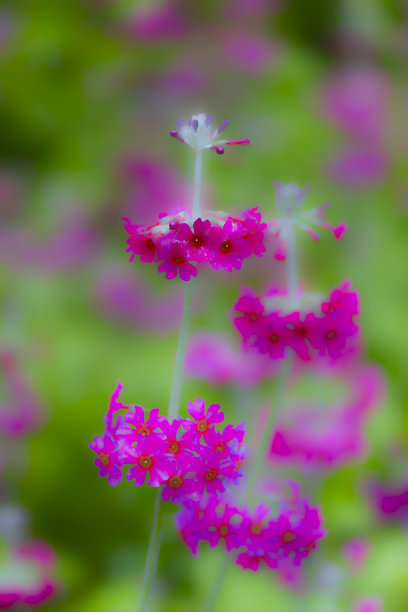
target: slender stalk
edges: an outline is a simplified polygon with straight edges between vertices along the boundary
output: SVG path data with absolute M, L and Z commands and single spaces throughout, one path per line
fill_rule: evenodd
M 183 376 L 186 350 L 190 327 L 192 312 L 194 281 L 193 277 L 186 283 L 182 319 L 179 334 L 176 358 L 173 375 L 168 413 L 168 419 L 171 421 L 178 416 L 179 409 L 181 388 Z
M 194 172 L 194 192 L 193 199 L 192 216 L 195 221 L 200 215 L 200 205 L 201 185 L 202 163 L 202 151 L 198 150 L 196 153 Z
M 148 612 L 152 591 L 153 582 L 156 572 L 162 536 L 164 505 L 161 498 L 161 487 L 157 489 L 154 505 L 152 525 L 148 549 L 144 570 L 141 592 L 137 612 Z
M 295 236 L 296 228 L 289 222 L 286 231 L 286 252 L 287 276 L 288 296 L 289 304 L 293 306 L 296 302 L 298 289 L 298 262 L 297 255 L 296 234 Z
M 182 317 L 179 333 L 175 365 L 173 374 L 168 412 L 168 418 L 170 422 L 178 417 L 187 343 L 191 324 L 194 284 L 194 279 L 192 278 L 186 283 Z M 161 486 L 157 491 L 154 506 L 153 517 L 147 555 L 145 564 L 139 604 L 137 612 L 148 612 L 154 579 L 156 572 L 160 548 L 163 522 L 164 506 L 161 496 Z M 200 213 L 201 167 L 201 151 L 196 152 L 194 175 L 193 218 L 197 218 Z
M 229 569 L 230 559 L 229 555 L 224 555 L 221 566 L 213 583 L 212 588 L 210 592 L 205 605 L 202 612 L 212 612 L 215 608 L 221 589 L 225 581 L 228 570 Z
M 267 454 L 273 433 L 276 426 L 286 386 L 292 360 L 289 356 L 283 363 L 276 381 L 276 385 L 273 402 L 269 411 L 267 421 L 263 425 L 262 434 L 260 439 L 257 444 L 251 468 L 249 475 L 247 492 L 246 496 L 247 500 L 253 499 L 255 485 L 258 478 L 262 475 L 264 468 Z

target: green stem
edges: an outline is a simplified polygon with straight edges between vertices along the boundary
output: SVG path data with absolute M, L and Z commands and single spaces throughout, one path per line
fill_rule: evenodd
M 223 557 L 222 564 L 212 586 L 212 588 L 210 592 L 203 610 L 203 612 L 213 612 L 219 596 L 222 587 L 225 581 L 230 562 L 230 556 L 225 554 Z
M 192 278 L 186 283 L 182 319 L 179 334 L 175 365 L 173 374 L 168 412 L 168 418 L 171 422 L 178 416 L 187 344 L 191 322 L 194 285 L 194 279 Z M 148 612 L 154 579 L 156 572 L 161 542 L 164 506 L 161 496 L 162 487 L 159 487 L 156 494 L 152 524 L 141 590 L 138 612 Z M 197 218 L 200 213 L 201 167 L 201 150 L 196 153 L 194 176 L 193 217 Z
M 194 279 L 190 277 L 190 280 L 186 283 L 182 319 L 180 327 L 176 358 L 173 375 L 168 413 L 168 418 L 170 422 L 178 416 L 182 381 L 183 377 L 186 349 L 190 328 L 192 312 Z
M 287 252 L 286 257 L 287 281 L 288 291 L 288 301 L 291 306 L 295 305 L 297 300 L 298 284 L 298 266 L 297 255 L 296 234 L 295 236 L 296 229 L 293 225 L 289 223 L 286 229 L 286 248 Z
M 276 385 L 273 402 L 271 408 L 268 413 L 267 421 L 263 425 L 261 437 L 257 444 L 249 476 L 246 498 L 248 501 L 254 497 L 254 491 L 256 482 L 263 473 L 271 440 L 276 426 L 286 386 L 292 360 L 289 356 L 283 363 L 276 381 Z
M 164 510 L 164 504 L 161 498 L 161 493 L 162 489 L 160 486 L 157 490 L 154 505 L 152 526 L 150 536 L 147 555 L 144 570 L 141 592 L 137 612 L 148 612 L 152 590 L 153 581 L 156 573 L 161 541 Z
M 192 213 L 193 221 L 200 217 L 200 205 L 201 185 L 202 163 L 202 151 L 198 150 L 196 153 L 194 172 L 194 189 L 193 202 Z

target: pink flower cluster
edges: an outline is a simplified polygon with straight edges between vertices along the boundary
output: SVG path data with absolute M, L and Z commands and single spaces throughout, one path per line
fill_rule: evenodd
M 324 379 L 330 377 L 334 383 L 339 382 L 349 388 L 344 398 L 340 398 L 332 406 L 324 405 L 320 406 L 318 402 L 304 402 L 300 405 L 284 407 L 271 443 L 270 459 L 276 462 L 294 465 L 303 470 L 327 468 L 361 457 L 366 449 L 365 424 L 374 407 L 380 403 L 383 396 L 383 379 L 378 369 L 373 366 L 366 366 L 354 363 L 345 368 L 321 368 L 317 361 L 312 363 L 316 369 L 313 374 L 320 372 Z
M 191 419 L 176 419 L 171 423 L 154 408 L 147 414 L 141 406 L 128 407 L 122 404 L 119 399 L 122 386 L 119 382 L 112 396 L 108 413 L 105 417 L 105 431 L 101 437 L 96 436 L 89 446 L 97 455 L 95 462 L 101 477 L 107 476 L 108 482 L 112 487 L 120 483 L 123 477 L 123 468 L 127 469 L 126 479 L 141 487 L 148 480 L 148 484 L 153 487 L 163 487 L 162 494 L 163 500 L 186 504 L 201 500 L 206 492 L 210 497 L 225 492 L 229 486 L 237 483 L 242 474 L 240 468 L 246 452 L 243 442 L 245 431 L 243 424 L 236 426 L 228 425 L 220 432 L 213 426 L 225 420 L 218 404 L 212 404 L 206 409 L 204 401 L 200 399 L 188 403 L 187 409 Z
M 159 262 L 158 273 L 164 273 L 167 279 L 172 279 L 178 276 L 185 282 L 197 276 L 197 265 L 210 265 L 214 270 L 224 269 L 230 272 L 234 269 L 240 270 L 243 260 L 254 254 L 259 257 L 264 254 L 265 248 L 263 243 L 265 224 L 261 222 L 261 216 L 256 207 L 245 211 L 237 218 L 224 213 L 207 213 L 205 218 L 199 218 L 193 221 L 185 211 L 169 216 L 161 217 L 157 223 L 151 226 L 135 225 L 125 217 L 125 229 L 128 235 L 126 251 L 131 254 L 130 261 L 134 259 L 135 255 L 139 255 L 142 262 Z
M 41 604 L 49 598 L 57 590 L 57 584 L 55 576 L 55 571 L 56 559 L 53 551 L 46 542 L 39 541 L 35 541 L 23 545 L 15 546 L 12 551 L 10 557 L 10 563 L 19 568 L 23 577 L 28 571 L 33 578 L 28 582 L 21 584 L 21 576 L 19 580 L 19 572 L 13 571 L 13 577 L 6 581 L 0 576 L 0 609 L 9 609 L 15 607 L 19 609 Z
M 222 499 L 216 505 L 210 500 L 204 500 L 203 503 L 183 508 L 176 516 L 176 524 L 182 538 L 193 554 L 197 554 L 199 542 L 206 541 L 213 548 L 223 541 L 227 552 L 235 551 L 237 564 L 256 572 L 263 564 L 274 570 L 279 570 L 288 565 L 299 567 L 303 561 L 317 545 L 318 540 L 325 536 L 319 509 L 310 506 L 306 500 L 299 500 L 295 506 L 283 507 L 277 517 L 270 518 L 271 510 L 266 505 L 260 504 L 252 511 L 245 507 L 241 508 Z
M 245 288 L 234 306 L 234 310 L 242 315 L 234 318 L 234 324 L 244 341 L 245 346 L 254 348 L 263 354 L 267 354 L 273 359 L 285 359 L 290 348 L 301 360 L 309 360 L 314 357 L 327 355 L 332 359 L 338 359 L 350 349 L 350 341 L 356 339 L 359 329 L 353 318 L 359 314 L 359 305 L 358 294 L 350 289 L 350 284 L 346 281 L 332 291 L 327 301 L 320 302 L 319 307 L 314 311 L 299 309 L 292 312 L 284 312 L 284 302 L 281 298 L 286 293 L 275 289 L 270 292 L 270 296 L 258 297 L 254 291 Z

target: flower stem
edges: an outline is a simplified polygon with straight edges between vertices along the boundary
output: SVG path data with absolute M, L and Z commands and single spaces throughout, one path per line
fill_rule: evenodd
M 246 498 L 248 500 L 253 499 L 254 495 L 254 490 L 256 482 L 263 473 L 268 451 L 277 422 L 286 386 L 292 360 L 291 357 L 287 357 L 282 364 L 279 374 L 276 380 L 276 385 L 273 402 L 271 408 L 268 412 L 267 422 L 263 424 L 261 439 L 258 440 L 249 476 Z
M 286 254 L 287 274 L 288 296 L 289 305 L 293 305 L 296 304 L 298 288 L 298 269 L 297 252 L 296 237 L 295 233 L 296 229 L 292 224 L 288 224 L 286 231 Z
M 222 561 L 221 567 L 220 567 L 215 579 L 203 610 L 203 612 L 213 612 L 222 587 L 225 581 L 227 573 L 229 567 L 230 559 L 229 555 L 224 555 Z
M 161 497 L 161 493 L 162 487 L 157 489 L 154 505 L 152 526 L 146 560 L 144 570 L 141 592 L 137 612 L 148 612 L 152 590 L 153 581 L 156 572 L 160 548 L 162 532 L 164 508 L 164 504 Z
M 179 411 L 180 397 L 186 351 L 187 344 L 190 328 L 192 310 L 194 282 L 193 277 L 186 283 L 182 319 L 179 334 L 175 365 L 173 375 L 168 413 L 168 419 L 171 421 L 177 417 Z
M 175 365 L 173 373 L 168 414 L 169 422 L 178 417 L 186 351 L 191 322 L 194 286 L 194 279 L 192 278 L 186 283 L 185 290 L 182 318 L 179 333 Z M 161 542 L 164 506 L 161 496 L 161 486 L 157 491 L 154 506 L 152 525 L 144 571 L 140 599 L 137 612 L 148 612 L 149 608 L 153 584 L 157 566 Z M 193 217 L 197 218 L 200 213 L 201 167 L 201 150 L 196 153 L 194 176 Z
M 201 149 L 196 151 L 194 174 L 194 189 L 193 202 L 192 213 L 193 221 L 200 217 L 200 205 L 201 185 L 202 163 L 202 153 Z

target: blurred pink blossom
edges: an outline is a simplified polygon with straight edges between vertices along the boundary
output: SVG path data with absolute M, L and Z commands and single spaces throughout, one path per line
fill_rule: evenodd
M 25 378 L 19 358 L 14 351 L 2 349 L 0 352 L 0 365 L 2 372 L 2 376 L 6 390 L 7 395 L 7 399 L 6 403 L 0 406 L 0 434 L 4 434 L 8 436 L 18 436 L 26 434 L 39 426 L 42 422 L 44 409 L 42 403 Z
M 373 409 L 381 403 L 384 383 L 378 367 L 354 364 L 336 371 L 336 366 L 333 364 L 331 373 L 325 373 L 350 386 L 346 396 L 333 406 L 322 406 L 317 402 L 287 407 L 283 410 L 271 444 L 270 457 L 275 461 L 294 463 L 301 469 L 315 469 L 333 466 L 362 456 L 366 450 L 366 439 L 363 431 L 367 418 Z M 313 361 L 310 365 L 314 367 Z
M 139 6 L 129 15 L 125 24 L 125 31 L 131 38 L 137 41 L 150 42 L 156 42 L 165 39 L 179 37 L 186 33 L 187 27 L 186 21 L 175 2 L 163 0 L 163 1 L 158 0 L 145 3 Z
M 379 149 L 370 149 L 363 147 L 350 147 L 339 151 L 333 155 L 332 159 L 328 162 L 327 169 L 329 175 L 337 182 L 350 187 L 365 187 L 379 183 L 383 180 L 388 166 L 388 160 L 385 152 Z
M 122 268 L 111 267 L 103 271 L 93 287 L 93 298 L 98 309 L 102 315 L 123 325 L 130 325 L 140 329 L 146 329 L 159 333 L 164 333 L 172 330 L 178 325 L 182 310 L 183 295 L 179 290 L 175 290 L 168 294 L 154 295 L 145 283 L 136 277 L 135 273 Z
M 258 34 L 250 34 L 239 31 L 233 31 L 226 33 L 223 37 L 223 46 L 225 58 L 228 63 L 238 69 L 250 74 L 260 74 L 265 72 L 271 68 L 276 60 L 277 52 L 277 44 L 273 39 L 264 37 Z
M 203 331 L 196 331 L 190 340 L 187 349 L 185 371 L 188 376 L 204 380 L 212 384 L 235 384 L 239 386 L 250 386 L 258 384 L 262 379 L 272 376 L 276 373 L 276 365 L 267 358 L 256 353 L 248 353 L 243 351 L 242 347 L 234 347 L 229 337 L 226 335 Z

